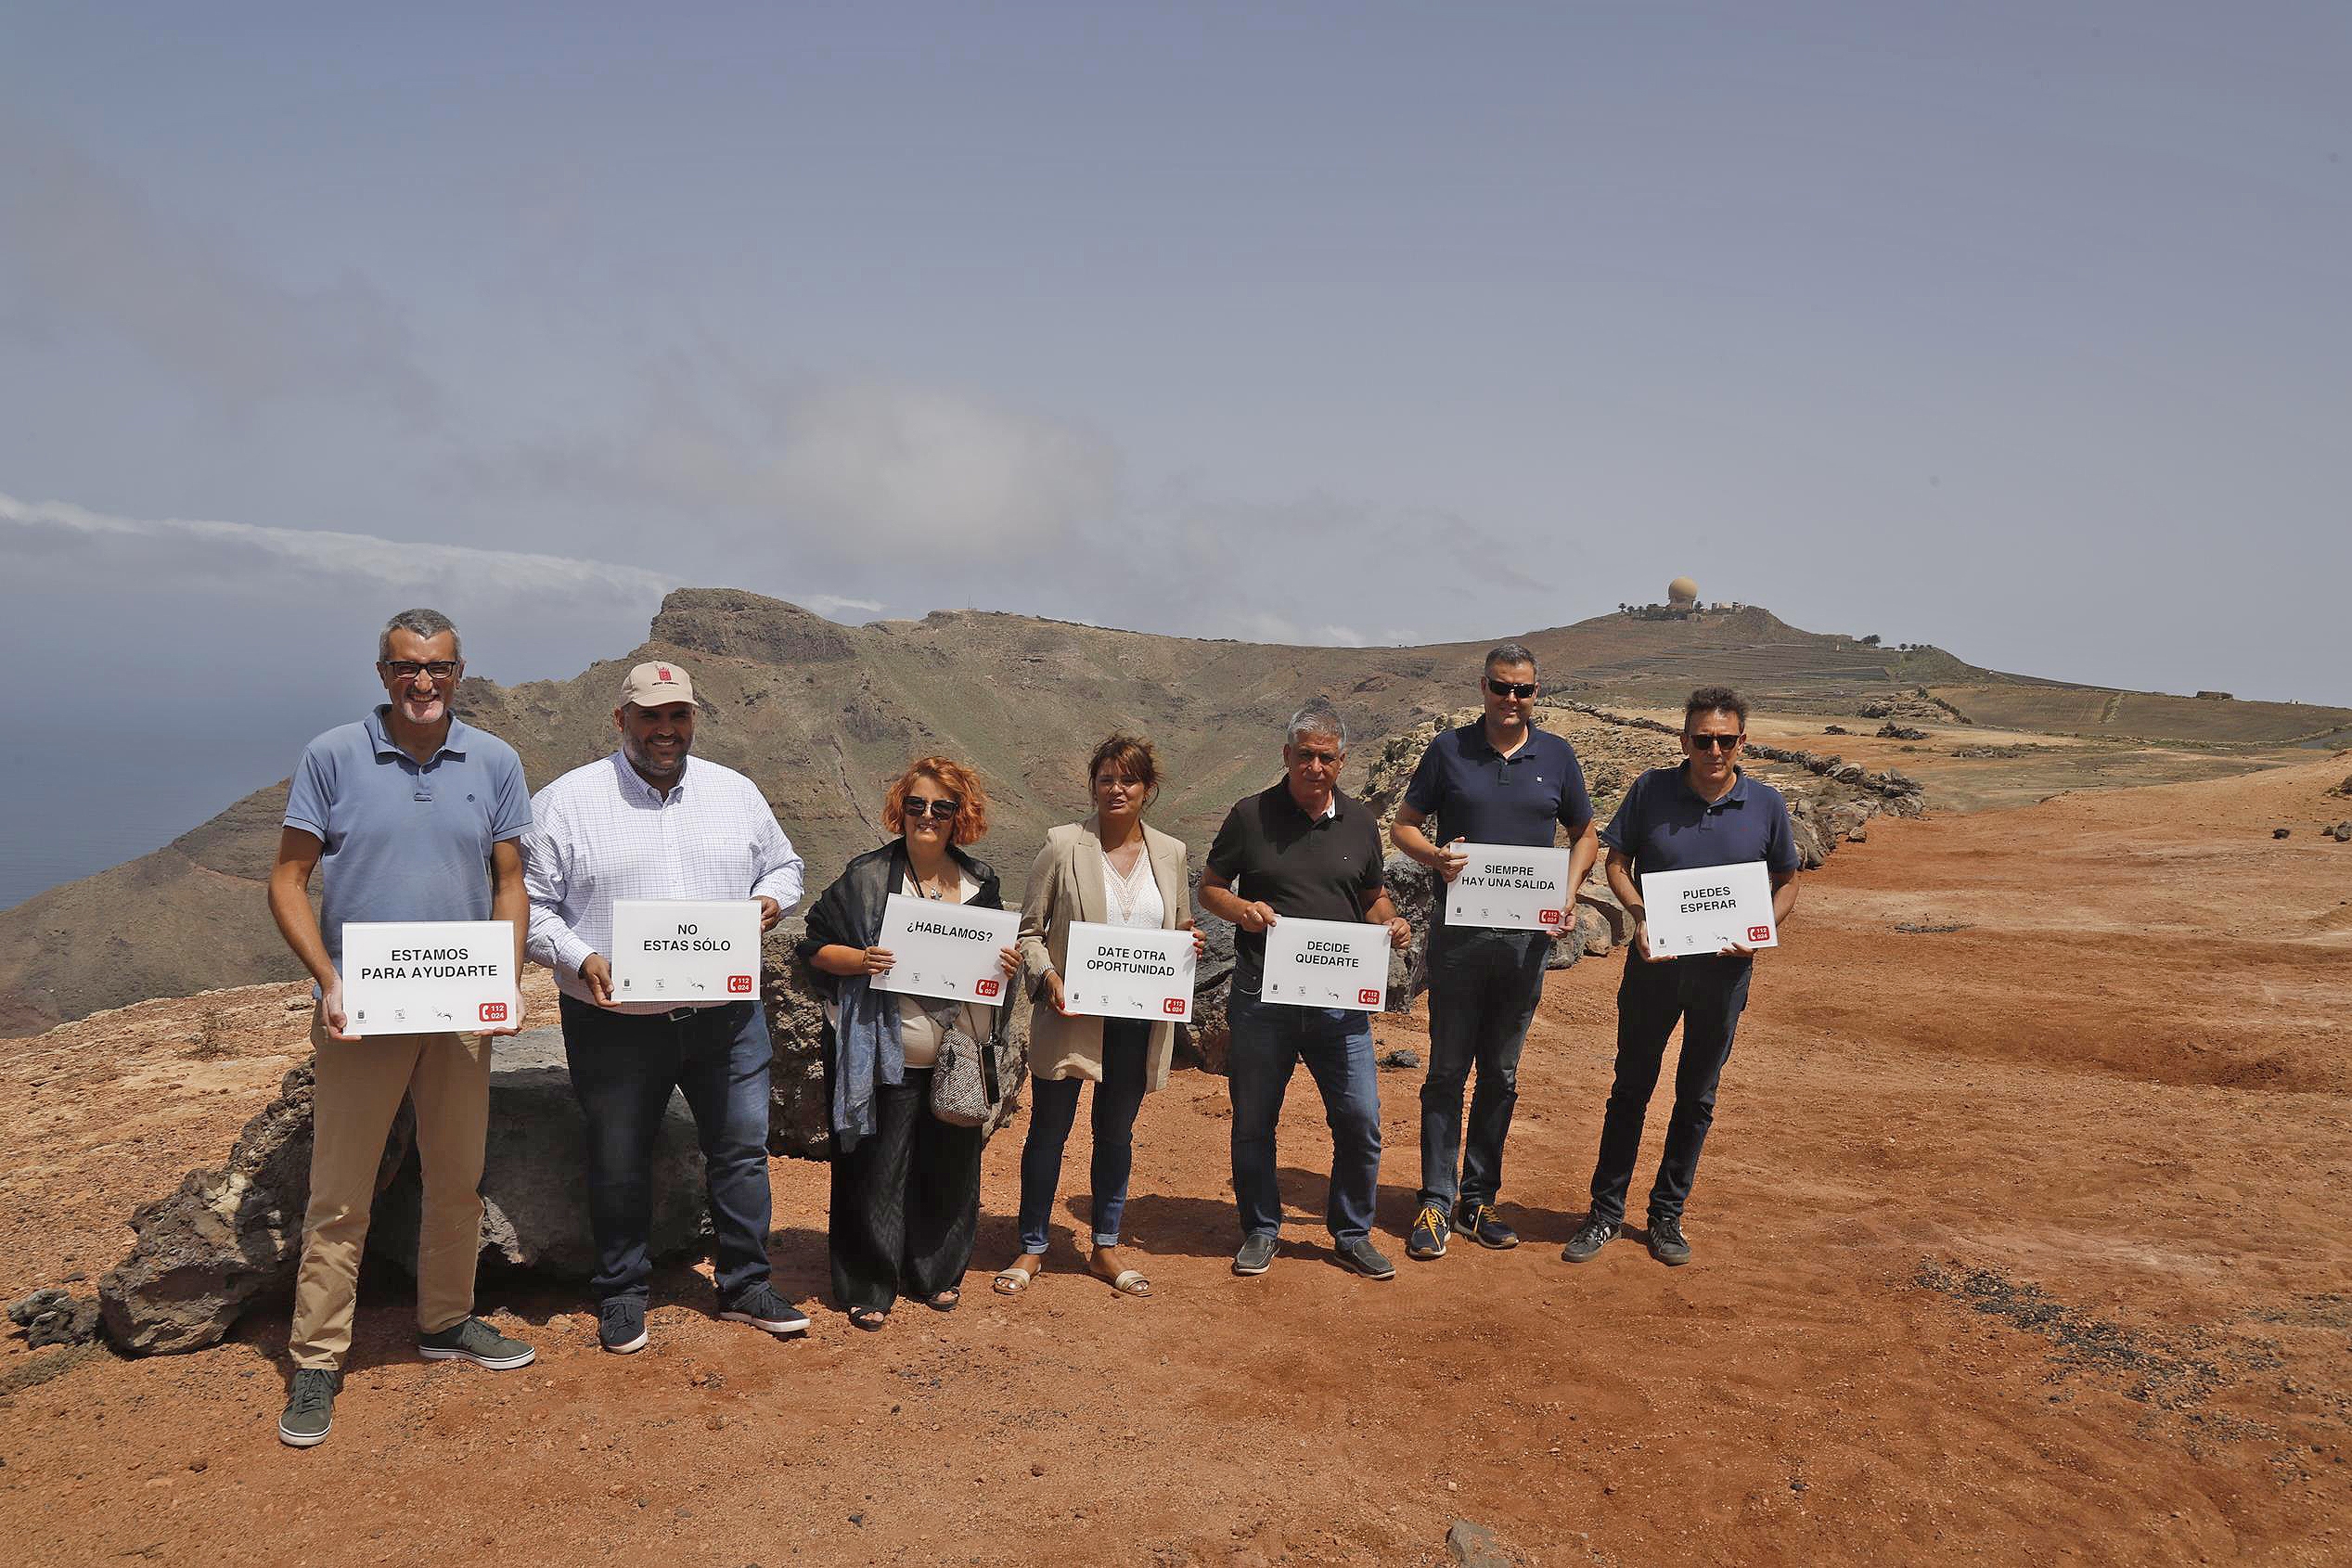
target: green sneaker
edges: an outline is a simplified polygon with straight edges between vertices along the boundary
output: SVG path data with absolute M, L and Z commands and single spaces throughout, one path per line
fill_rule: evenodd
M 530 1364 L 535 1357 L 535 1350 L 526 1343 L 501 1334 L 479 1317 L 469 1317 L 454 1327 L 438 1332 L 419 1334 L 418 1354 L 425 1359 L 465 1359 L 492 1369 L 509 1369 Z
M 337 1372 L 325 1369 L 296 1369 L 290 1387 L 289 1397 L 279 1422 L 278 1433 L 285 1446 L 308 1448 L 323 1442 L 331 1429 L 331 1410 L 337 1385 Z

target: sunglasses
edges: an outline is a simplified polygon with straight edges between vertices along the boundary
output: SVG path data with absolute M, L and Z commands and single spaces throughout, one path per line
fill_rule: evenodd
M 919 818 L 927 815 L 934 820 L 946 820 L 954 818 L 961 809 L 960 800 L 947 799 L 926 801 L 909 797 L 904 803 L 904 816 L 910 819 Z
M 381 662 L 379 668 L 403 681 L 412 681 L 420 673 L 428 675 L 435 682 L 445 681 L 455 675 L 459 666 L 455 661 L 418 662 L 402 660 Z
M 1495 695 L 1523 700 L 1530 699 L 1537 695 L 1538 684 L 1535 682 L 1516 683 L 1489 678 L 1485 681 L 1486 688 Z
M 1695 749 L 1729 752 L 1737 748 L 1744 739 L 1743 733 L 1731 735 L 1711 734 L 1685 734 L 1684 739 Z

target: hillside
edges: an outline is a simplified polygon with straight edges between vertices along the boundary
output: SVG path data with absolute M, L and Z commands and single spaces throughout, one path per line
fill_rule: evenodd
M 880 787 L 913 754 L 943 751 L 978 765 L 996 802 L 995 828 L 982 848 L 1018 891 L 1045 829 L 1084 810 L 1083 761 L 1096 740 L 1115 728 L 1143 732 L 1160 745 L 1167 784 L 1153 820 L 1202 847 L 1230 801 L 1274 777 L 1281 725 L 1305 697 L 1321 691 L 1338 702 L 1356 738 L 1350 788 L 1380 739 L 1472 701 L 1482 643 L 1367 649 L 1279 646 L 1169 637 L 992 612 L 941 610 L 920 620 L 845 627 L 780 601 L 732 589 L 692 589 L 670 595 L 642 646 L 566 681 L 502 686 L 469 679 L 458 695 L 461 713 L 518 746 L 533 786 L 610 750 L 611 695 L 628 663 L 662 655 L 690 664 L 706 703 L 697 751 L 759 778 L 820 887 L 848 856 L 878 842 Z M 1792 627 L 1756 607 L 1681 619 L 1610 615 L 1526 635 L 1556 692 L 1614 706 L 1669 706 L 1702 681 L 1734 683 L 1767 711 L 1849 713 L 1861 702 L 1950 690 L 1952 705 L 2019 727 L 2087 728 L 2116 699 L 2143 734 L 2205 743 L 2287 745 L 2352 722 L 2347 710 L 2156 698 L 2030 682 L 1978 669 L 1935 649 L 1889 649 Z M 276 839 L 283 784 L 253 793 L 162 849 L 0 912 L 0 1034 L 29 1034 L 99 1009 L 295 973 L 264 912 L 262 884 Z

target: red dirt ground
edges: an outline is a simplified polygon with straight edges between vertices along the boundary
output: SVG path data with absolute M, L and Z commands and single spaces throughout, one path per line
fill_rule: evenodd
M 0 1525 L 24 1562 L 280 1563 L 650 1560 L 718 1568 L 868 1561 L 1437 1563 L 1452 1520 L 1482 1523 L 1525 1562 L 1608 1564 L 1891 1562 L 2341 1563 L 2352 1560 L 2352 1227 L 2345 1217 L 2352 983 L 2352 850 L 2313 830 L 2352 806 L 2324 794 L 2343 759 L 2233 779 L 2069 795 L 2018 811 L 1878 824 L 1806 883 L 1786 948 L 1764 957 L 1688 1220 L 1697 1262 L 1671 1272 L 1623 1240 L 1580 1268 L 1557 1255 L 1580 1214 L 1610 1064 L 1615 958 L 1555 975 L 1527 1052 L 1503 1209 L 1528 1244 L 1416 1265 L 1401 1258 L 1417 1169 L 1416 1073 L 1384 1073 L 1383 1230 L 1401 1274 L 1380 1285 L 1332 1266 L 1317 1220 L 1328 1143 L 1304 1073 L 1283 1128 L 1290 1240 L 1271 1274 L 1233 1279 L 1222 1082 L 1182 1073 L 1144 1111 L 1129 1227 L 1160 1295 L 1132 1302 L 1083 1277 L 1063 1233 L 1044 1279 L 1016 1301 L 988 1294 L 987 1275 L 1010 1256 L 1018 1133 L 990 1147 L 980 1256 L 955 1315 L 906 1306 L 871 1337 L 824 1308 L 804 1343 L 778 1344 L 706 1315 L 707 1285 L 683 1267 L 658 1278 L 649 1351 L 625 1361 L 598 1354 L 585 1302 L 486 1277 L 482 1304 L 541 1347 L 537 1365 L 508 1375 L 413 1360 L 404 1282 L 374 1280 L 330 1442 L 305 1454 L 276 1443 L 285 1311 L 275 1304 L 211 1352 L 131 1363 L 92 1355 L 42 1382 L 19 1340 L 1 1356 Z M 284 987 L 124 1009 L 21 1043 L 0 1067 L 3 1288 L 12 1294 L 120 1255 L 127 1209 L 220 1153 L 302 1045 Z M 802 1299 L 822 1293 L 823 1170 L 776 1162 L 780 1285 Z M 228 1057 L 192 1060 L 186 1035 L 215 1008 Z M 1420 1020 L 1382 1022 L 1385 1043 L 1420 1045 Z M 1067 1169 L 1085 1170 L 1083 1118 Z

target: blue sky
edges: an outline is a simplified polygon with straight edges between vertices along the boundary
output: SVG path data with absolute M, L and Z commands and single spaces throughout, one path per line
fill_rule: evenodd
M 0 608 L 19 652 L 77 660 L 99 683 L 53 711 L 60 734 L 132 731 L 237 755 L 181 791 L 280 776 L 302 734 L 366 698 L 366 630 L 400 604 L 437 595 L 466 622 L 479 674 L 558 676 L 634 643 L 666 583 L 741 585 L 855 620 L 966 603 L 1198 635 L 1351 642 L 1485 636 L 1583 618 L 1690 572 L 1710 596 L 1767 604 L 1800 625 L 1935 642 L 1996 667 L 2138 687 L 2352 700 L 2333 616 L 2305 607 L 2344 562 L 2352 335 L 2342 283 L 2352 241 L 2352 15 L 2339 6 L 63 6 L 18 2 L 0 25 Z M 250 756 L 185 688 L 191 659 L 237 670 Z

